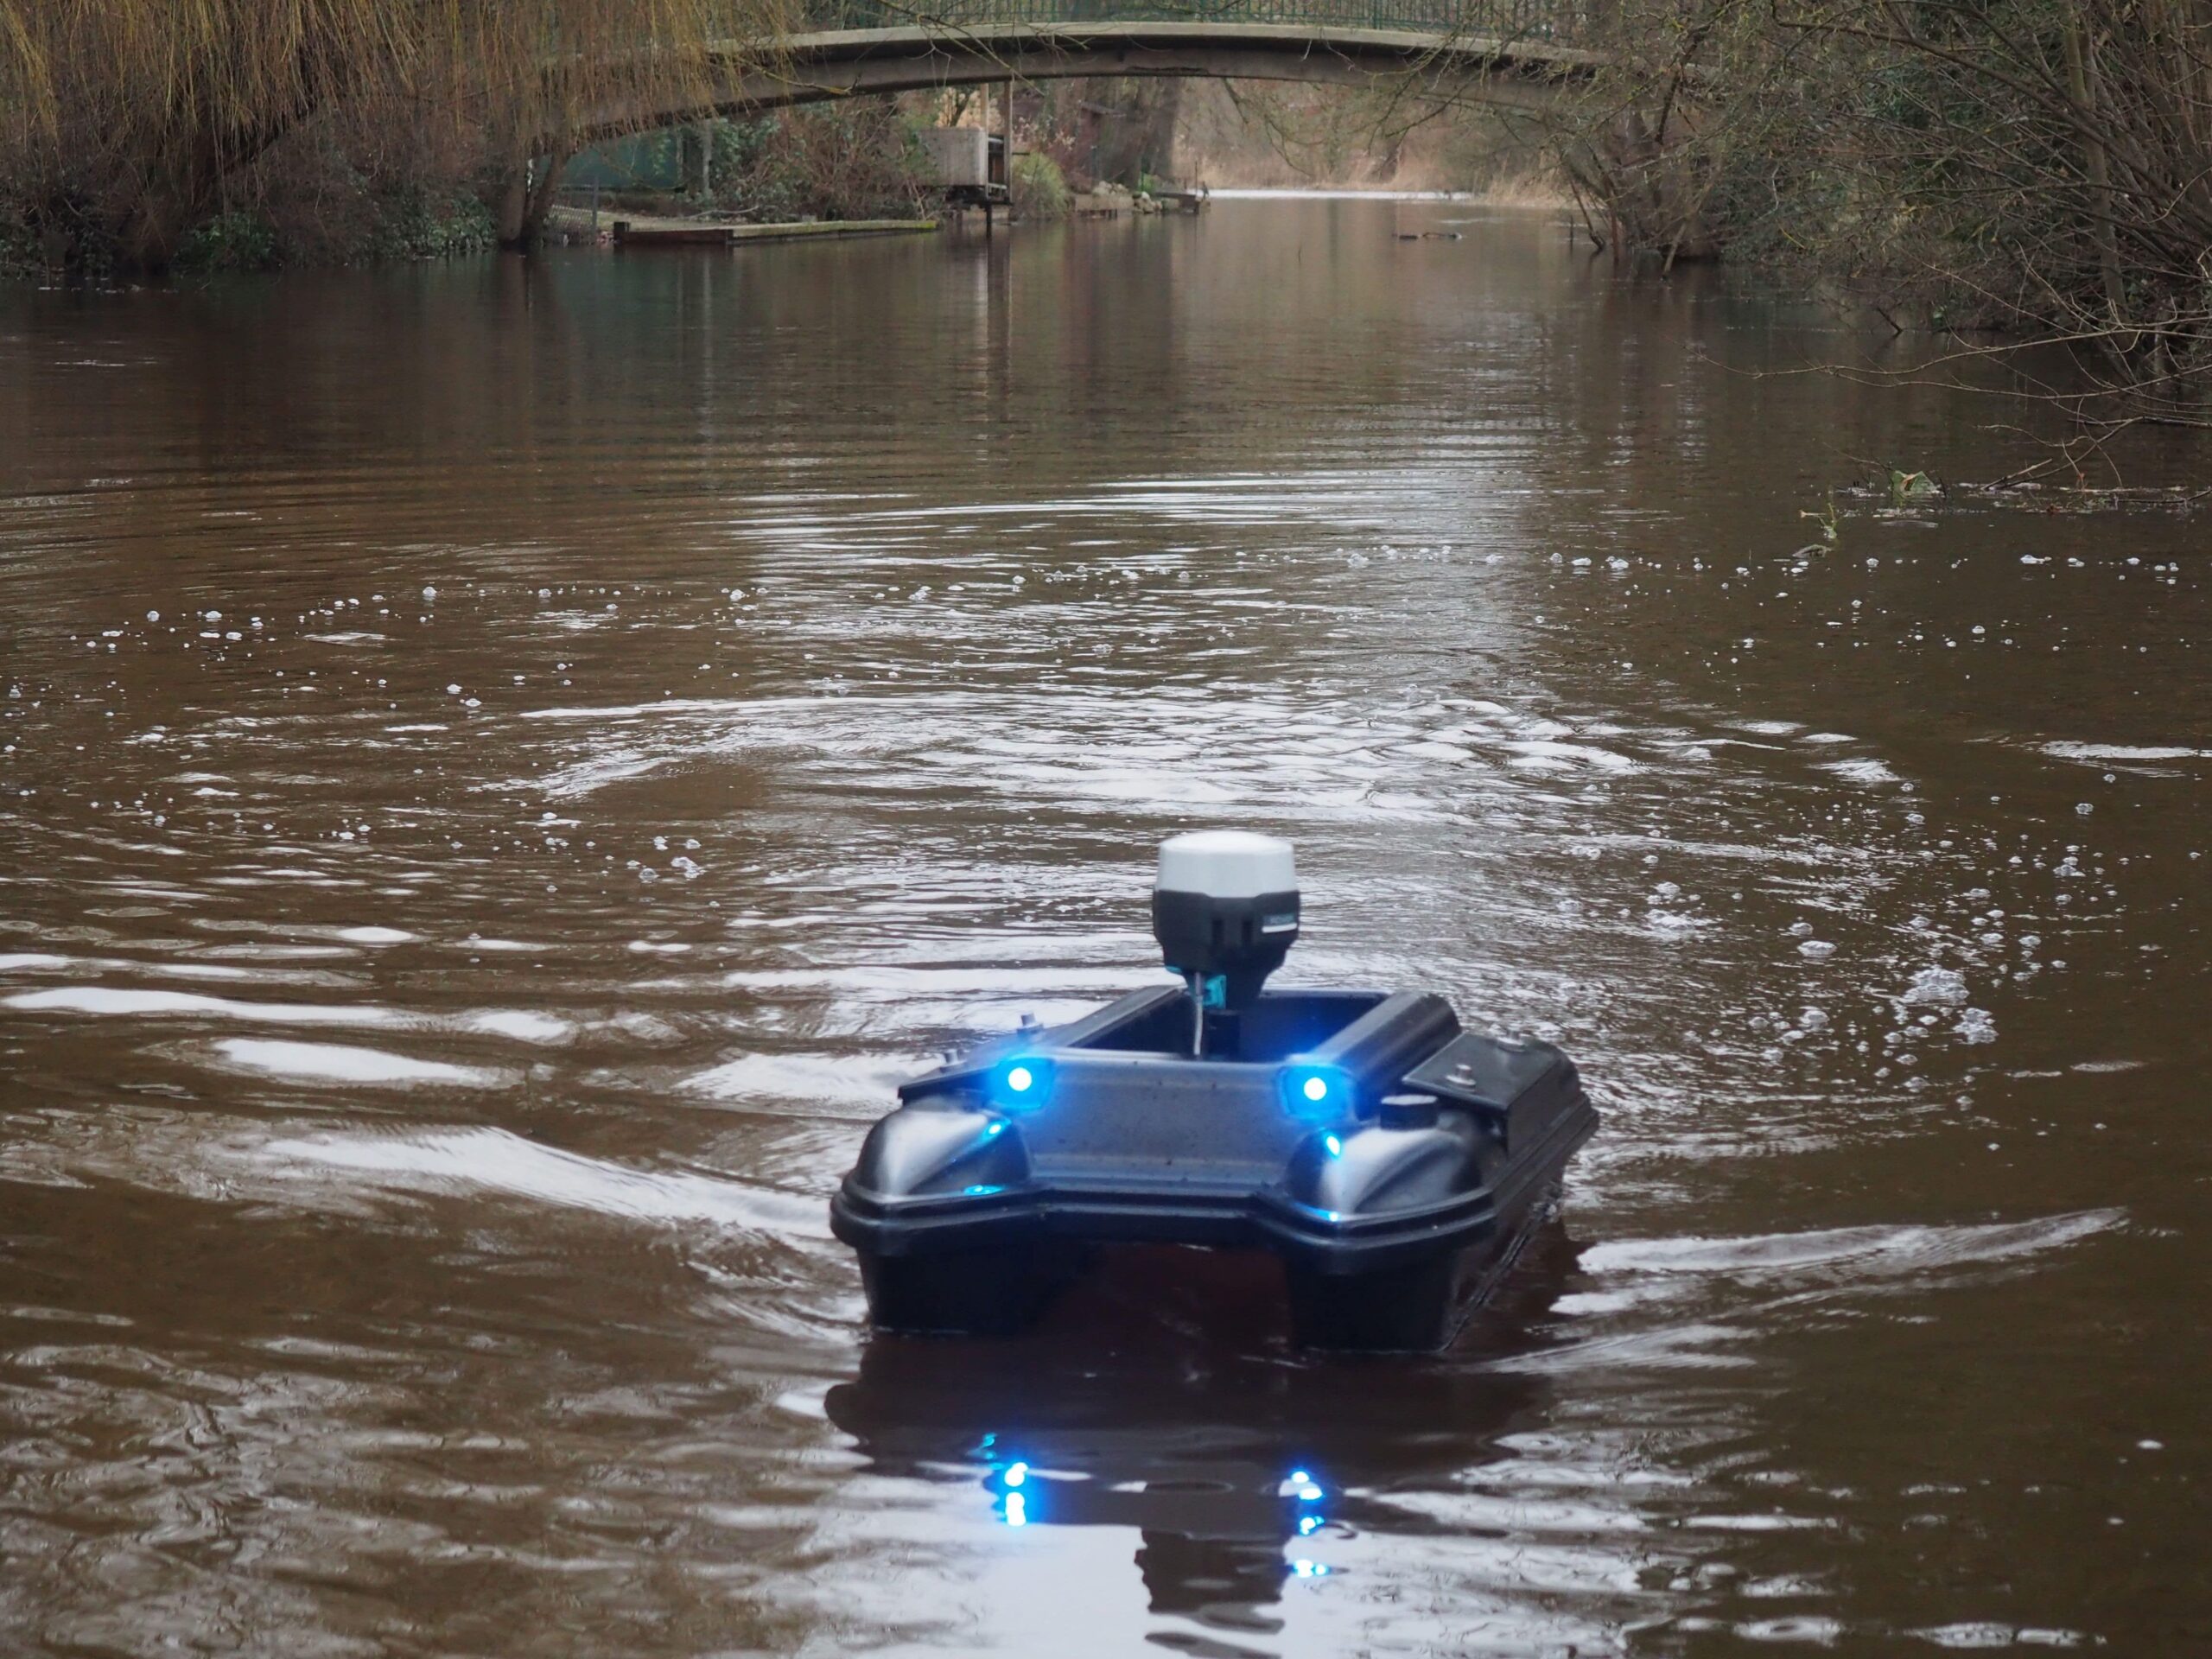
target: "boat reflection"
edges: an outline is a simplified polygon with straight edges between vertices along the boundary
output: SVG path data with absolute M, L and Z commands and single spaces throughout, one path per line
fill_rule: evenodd
M 1579 1249 L 1556 1219 L 1541 1226 L 1497 1296 L 1442 1356 L 1306 1357 L 1288 1347 L 1281 1275 L 1271 1259 L 1162 1248 L 1119 1248 L 1063 1298 L 1033 1333 L 1001 1342 L 872 1336 L 855 1381 L 831 1389 L 824 1402 L 831 1422 L 855 1438 L 875 1473 L 911 1478 L 974 1480 L 977 1501 L 1007 1527 L 1119 1527 L 1136 1534 L 1135 1560 L 1151 1612 L 1248 1636 L 1275 1630 L 1285 1581 L 1331 1576 L 1347 1543 L 1376 1530 L 1402 1535 L 1421 1522 L 1390 1497 L 1444 1486 L 1469 1468 L 1509 1456 L 1500 1443 L 1542 1422 L 1548 1386 L 1541 1376 L 1497 1363 L 1541 1344 L 1540 1321 L 1573 1277 Z

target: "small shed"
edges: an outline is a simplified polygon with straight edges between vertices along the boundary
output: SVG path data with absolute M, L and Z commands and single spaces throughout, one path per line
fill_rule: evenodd
M 954 200 L 975 203 L 1007 200 L 1008 180 L 1005 139 L 977 126 L 925 129 L 919 136 L 931 165 L 931 182 Z

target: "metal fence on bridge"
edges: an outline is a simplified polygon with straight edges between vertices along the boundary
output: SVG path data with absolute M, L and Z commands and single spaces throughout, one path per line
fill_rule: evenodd
M 905 6 L 890 0 L 814 0 L 804 7 L 806 27 L 819 29 L 942 28 L 949 32 L 993 26 L 1065 25 L 1107 22 L 1250 24 L 1398 30 L 1446 38 L 1483 37 L 1556 42 L 1573 37 L 1580 8 L 1554 0 L 1220 0 L 1220 3 L 1177 3 L 1175 0 L 936 0 L 925 5 Z

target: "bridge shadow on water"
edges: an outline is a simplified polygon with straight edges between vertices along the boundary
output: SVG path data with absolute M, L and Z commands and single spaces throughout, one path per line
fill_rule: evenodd
M 874 1336 L 855 1381 L 832 1388 L 824 1402 L 830 1421 L 855 1438 L 874 1473 L 908 1479 L 972 1479 L 976 1504 L 1007 1527 L 1124 1528 L 1137 1535 L 1133 1560 L 1154 1626 L 1150 1642 L 1198 1654 L 1241 1654 L 1283 1629 L 1286 1581 L 1328 1577 L 1331 1541 L 1427 1529 L 1418 1510 L 1391 1503 L 1392 1493 L 1435 1490 L 1470 1470 L 1513 1455 L 1503 1442 L 1544 1422 L 1550 1388 L 1545 1377 L 1510 1363 L 1545 1345 L 1536 1329 L 1574 1277 L 1580 1249 L 1555 1217 L 1540 1230 L 1497 1294 L 1442 1356 L 1304 1357 L 1289 1347 L 1281 1274 L 1270 1257 L 1147 1247 L 1120 1248 L 1057 1304 L 1040 1329 L 1017 1339 L 982 1342 Z

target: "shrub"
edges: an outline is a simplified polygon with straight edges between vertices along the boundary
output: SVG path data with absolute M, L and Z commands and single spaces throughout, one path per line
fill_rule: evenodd
M 0 207 L 0 283 L 22 282 L 36 278 L 45 264 L 36 238 L 20 214 Z
M 480 198 L 465 191 L 441 193 L 417 184 L 388 194 L 378 200 L 376 215 L 359 249 L 359 257 L 372 260 L 443 258 L 485 251 L 496 245 L 497 227 L 491 213 Z
M 1035 151 L 1018 154 L 1014 162 L 1011 191 L 1013 209 L 1018 218 L 1051 220 L 1066 216 L 1071 206 L 1071 193 L 1058 166 L 1049 155 Z
M 235 272 L 268 270 L 278 264 L 279 246 L 276 228 L 258 211 L 246 210 L 220 213 L 199 224 L 188 232 L 179 248 L 175 263 L 180 269 L 200 272 Z
M 849 104 L 801 108 L 744 123 L 716 123 L 712 153 L 712 191 L 724 208 L 768 221 L 810 216 L 825 219 L 914 216 L 919 213 L 925 162 L 915 128 L 895 107 L 885 101 L 855 100 Z

